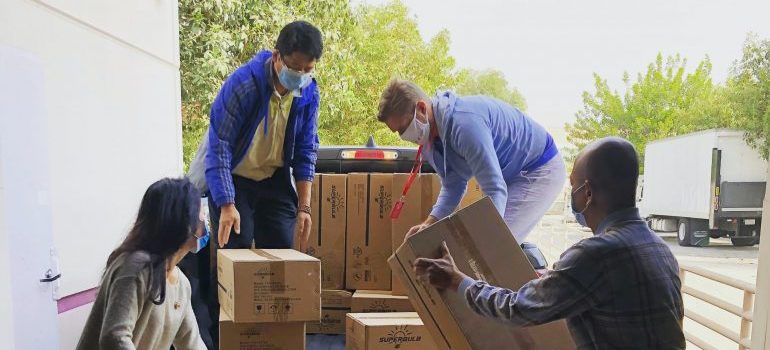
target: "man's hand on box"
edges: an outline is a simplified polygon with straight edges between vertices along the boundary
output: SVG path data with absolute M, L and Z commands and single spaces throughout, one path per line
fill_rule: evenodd
M 413 235 L 429 226 L 430 225 L 424 224 L 420 224 L 412 227 L 410 229 L 407 233 L 404 240 L 406 241 L 409 237 L 413 236 Z
M 442 256 L 437 259 L 419 258 L 415 260 L 413 268 L 416 275 L 423 283 L 429 284 L 440 290 L 456 290 L 466 276 L 458 270 L 445 242 L 442 242 L 441 249 Z
M 311 215 L 305 212 L 301 211 L 297 215 L 297 224 L 299 235 L 299 251 L 303 252 L 303 253 L 307 251 L 308 242 L 312 223 Z
M 434 216 L 429 216 L 424 222 L 418 225 L 412 227 L 407 233 L 405 237 L 404 241 L 413 235 L 427 228 L 437 221 L 437 220 Z

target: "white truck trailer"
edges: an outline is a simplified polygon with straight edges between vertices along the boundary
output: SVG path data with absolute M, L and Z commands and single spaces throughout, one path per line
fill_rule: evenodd
M 759 243 L 762 206 L 767 181 L 768 163 L 759 153 L 744 141 L 744 133 L 737 130 L 713 129 L 649 142 L 646 148 L 644 163 L 644 186 L 642 190 L 640 209 L 646 215 L 651 228 L 658 231 L 677 231 L 679 244 L 685 246 L 707 246 L 709 238 L 730 237 L 734 246 L 749 246 Z

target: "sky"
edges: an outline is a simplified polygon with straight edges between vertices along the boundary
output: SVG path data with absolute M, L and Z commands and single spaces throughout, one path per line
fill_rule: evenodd
M 646 1 L 596 0 L 567 1 L 539 0 L 472 0 L 402 0 L 416 20 L 422 36 L 427 39 L 444 29 L 449 31 L 451 39 L 450 52 L 459 68 L 485 69 L 490 68 L 502 71 L 511 85 L 519 89 L 527 100 L 527 113 L 550 130 L 559 144 L 566 142 L 562 124 L 572 121 L 576 112 L 582 108 L 582 91 L 593 91 L 593 72 L 608 80 L 612 88 L 623 91 L 622 75 L 626 70 L 634 77 L 651 63 L 659 52 L 668 55 L 680 54 L 688 60 L 688 71 L 692 71 L 707 54 L 713 63 L 712 77 L 716 82 L 724 81 L 734 60 L 739 58 L 747 33 L 752 32 L 770 39 L 770 0 L 735 1 L 715 0 L 650 0 Z M 359 0 L 352 3 L 383 4 L 388 0 Z

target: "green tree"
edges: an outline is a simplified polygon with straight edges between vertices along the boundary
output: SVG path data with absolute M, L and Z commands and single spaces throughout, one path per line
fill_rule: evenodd
M 568 141 L 580 149 L 593 140 L 607 136 L 621 136 L 631 141 L 642 156 L 647 142 L 658 139 L 710 128 L 735 126 L 736 122 L 730 116 L 730 110 L 726 103 L 726 93 L 723 88 L 713 83 L 710 76 L 712 67 L 708 57 L 701 61 L 693 72 L 687 73 L 686 69 L 687 61 L 678 55 L 664 59 L 660 53 L 654 62 L 649 65 L 646 72 L 638 74 L 636 79 L 632 84 L 629 74 L 625 72 L 623 81 L 627 89 L 623 95 L 610 88 L 606 80 L 594 73 L 595 92 L 591 93 L 587 91 L 583 93 L 583 109 L 576 114 L 576 122 L 566 125 Z
M 208 111 L 223 82 L 230 73 L 260 50 L 273 48 L 278 32 L 285 24 L 298 19 L 304 19 L 316 25 L 323 33 L 325 47 L 323 56 L 317 66 L 315 76 L 320 86 L 321 100 L 319 115 L 319 134 L 322 144 L 363 144 L 371 133 L 379 144 L 404 144 L 397 136 L 376 120 L 377 101 L 381 91 L 392 77 L 410 78 L 430 93 L 440 88 L 455 86 L 454 60 L 449 54 L 449 34 L 444 30 L 426 42 L 420 35 L 414 18 L 409 16 L 407 7 L 396 0 L 381 6 L 362 6 L 354 10 L 347 0 L 281 1 L 235 0 L 179 0 L 180 42 L 184 159 L 188 165 L 208 124 Z
M 207 129 L 209 109 L 225 78 L 240 65 L 246 62 L 260 50 L 273 48 L 279 31 L 286 24 L 294 20 L 303 19 L 315 24 L 322 32 L 325 39 L 325 52 L 319 64 L 317 77 L 320 82 L 345 73 L 335 64 L 348 60 L 353 54 L 352 40 L 356 38 L 352 33 L 357 27 L 348 0 L 281 1 L 238 0 L 179 0 L 180 31 L 180 62 L 183 126 L 183 147 L 185 168 L 193 157 L 203 133 Z M 331 84 L 321 89 L 322 99 L 328 101 L 330 96 L 344 96 L 345 84 Z M 323 104 L 320 114 L 328 113 L 330 105 Z
M 462 69 L 458 74 L 457 84 L 455 89 L 458 94 L 465 95 L 485 95 L 494 97 L 506 102 L 518 108 L 523 111 L 526 110 L 526 102 L 524 96 L 514 87 L 510 87 L 508 82 L 502 72 L 498 70 L 490 69 L 481 71 L 470 69 Z
M 449 54 L 449 34 L 445 30 L 439 33 L 427 42 L 421 37 L 415 19 L 409 16 L 407 8 L 399 1 L 393 1 L 380 6 L 365 5 L 356 9 L 355 14 L 357 25 L 352 42 L 354 54 L 349 61 L 333 63 L 345 66 L 344 78 L 346 86 L 344 99 L 333 98 L 329 101 L 323 99 L 322 104 L 331 103 L 345 103 L 344 108 L 337 109 L 332 113 L 322 115 L 319 130 L 322 143 L 329 144 L 349 144 L 362 145 L 366 140 L 372 134 L 379 145 L 408 145 L 376 119 L 379 96 L 390 79 L 396 77 L 412 80 L 430 94 L 440 88 L 454 85 L 454 60 Z M 327 88 L 328 84 L 321 84 L 322 89 Z
M 770 154 L 770 40 L 761 39 L 754 34 L 750 34 L 744 44 L 742 57 L 734 63 L 731 75 L 727 83 L 727 98 L 733 109 L 735 118 L 746 133 L 748 143 L 758 149 L 766 160 Z

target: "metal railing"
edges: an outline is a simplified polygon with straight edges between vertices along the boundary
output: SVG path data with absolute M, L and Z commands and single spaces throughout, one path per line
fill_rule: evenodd
M 685 263 L 680 263 L 680 277 L 682 284 L 682 292 L 693 297 L 739 317 L 741 321 L 739 333 L 731 330 L 719 323 L 692 310 L 685 308 L 685 317 L 735 342 L 740 350 L 750 349 L 751 343 L 751 326 L 753 319 L 753 310 L 756 285 L 714 272 L 708 270 L 704 268 Z M 684 285 L 686 273 L 691 273 L 742 291 L 744 296 L 742 306 L 738 306 L 725 300 L 694 288 Z M 685 336 L 688 341 L 704 350 L 718 350 L 718 348 L 691 333 L 685 331 Z

